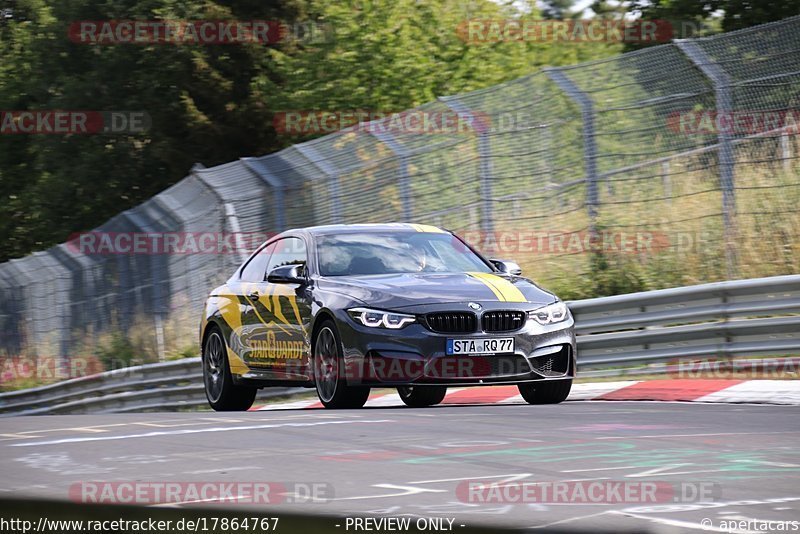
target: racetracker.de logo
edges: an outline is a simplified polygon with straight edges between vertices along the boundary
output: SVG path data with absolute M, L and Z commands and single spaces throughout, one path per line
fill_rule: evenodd
M 112 232 L 92 231 L 72 234 L 66 243 L 68 248 L 76 253 L 88 255 L 147 255 L 222 254 L 249 253 L 276 234 L 267 232 L 232 233 L 214 232 Z
M 643 230 L 635 231 L 612 231 L 606 230 L 597 232 L 561 230 L 531 230 L 484 232 L 480 231 L 467 231 L 462 234 L 463 239 L 468 243 L 485 254 L 513 254 L 526 253 L 566 255 L 602 252 L 632 254 L 652 253 L 669 248 L 674 245 L 672 237 L 664 232 Z
M 559 481 L 533 482 L 489 482 L 478 480 L 460 482 L 455 489 L 458 500 L 465 503 L 528 504 L 534 503 L 555 504 L 630 504 L 681 503 L 715 500 L 721 498 L 721 490 L 718 484 L 710 482 L 629 481 Z
M 257 44 L 268 45 L 290 42 L 300 42 L 311 44 L 331 41 L 333 33 L 330 25 L 313 21 L 301 22 L 292 22 L 261 20 L 86 20 L 72 22 L 68 29 L 68 37 L 73 43 L 96 45 L 122 45 L 126 44 L 143 45 L 158 44 L 181 45 Z
M 143 505 L 198 502 L 208 503 L 241 504 L 265 504 L 316 503 L 327 502 L 334 497 L 333 486 L 323 482 L 280 482 L 242 481 L 238 482 L 206 481 L 181 482 L 177 481 L 85 481 L 72 484 L 68 489 L 70 501 L 82 503 L 121 504 L 138 504 Z
M 721 134 L 736 135 L 757 135 L 781 130 L 785 133 L 794 135 L 800 133 L 800 110 L 787 109 L 783 110 L 737 110 L 725 112 L 710 110 L 693 110 L 675 111 L 667 116 L 667 126 L 672 132 L 684 135 L 717 135 Z
M 800 357 L 786 357 L 784 358 L 765 358 L 743 359 L 738 360 L 726 358 L 701 360 L 695 359 L 679 359 L 668 362 L 667 367 L 668 374 L 673 378 L 684 379 L 736 379 L 740 380 L 763 379 L 777 380 L 782 379 L 800 379 Z
M 143 111 L 97 111 L 75 110 L 29 110 L 25 111 L 0 111 L 0 135 L 25 134 L 87 135 L 96 134 L 136 134 L 145 132 L 150 128 L 152 122 L 148 113 Z
M 456 31 L 460 39 L 469 44 L 478 44 L 504 42 L 611 43 L 636 43 L 647 44 L 668 42 L 674 38 L 673 25 L 667 20 L 627 20 L 619 21 L 600 19 L 571 20 L 473 19 L 462 21 L 457 27 Z
M 489 130 L 491 119 L 488 114 L 480 112 L 459 112 L 447 110 L 441 111 L 411 110 L 400 112 L 390 112 L 371 110 L 334 110 L 330 111 L 302 110 L 277 112 L 273 118 L 273 126 L 279 134 L 298 136 L 332 133 L 347 128 L 356 131 L 380 135 L 385 133 L 401 135 L 448 134 L 482 133 Z

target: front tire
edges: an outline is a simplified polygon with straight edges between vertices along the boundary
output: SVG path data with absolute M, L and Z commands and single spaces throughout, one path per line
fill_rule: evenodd
M 398 393 L 403 403 L 410 407 L 420 408 L 432 406 L 441 403 L 445 397 L 447 389 L 445 386 L 401 386 L 397 388 Z
M 572 384 L 572 379 L 567 380 L 552 380 L 533 382 L 518 384 L 519 391 L 524 400 L 530 404 L 555 404 L 560 403 L 566 399 L 570 392 Z
M 234 384 L 227 356 L 227 347 L 220 330 L 213 326 L 204 343 L 202 360 L 205 391 L 210 406 L 216 411 L 246 411 L 252 406 L 257 392 L 256 388 Z
M 313 353 L 314 377 L 316 389 L 320 400 L 324 407 L 330 409 L 359 408 L 363 407 L 369 397 L 370 387 L 348 385 L 346 374 L 341 341 L 335 325 L 332 320 L 325 320 L 321 325 L 315 336 Z

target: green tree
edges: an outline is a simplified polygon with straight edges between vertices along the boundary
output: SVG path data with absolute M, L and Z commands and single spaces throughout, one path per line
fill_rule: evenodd
M 645 19 L 656 19 L 672 21 L 674 28 L 681 28 L 682 24 L 688 28 L 699 28 L 695 35 L 732 31 L 779 20 L 800 14 L 800 0 L 706 0 L 702 1 L 692 0 L 632 0 L 628 8 L 629 12 L 639 14 Z M 693 37 L 688 30 L 677 37 Z
M 136 205 L 181 179 L 196 160 L 212 166 L 243 155 L 266 153 L 280 146 L 273 130 L 264 127 L 272 118 L 261 95 L 254 95 L 250 80 L 257 76 L 269 77 L 268 47 L 259 44 L 202 46 L 196 45 L 86 45 L 68 40 L 68 28 L 72 21 L 122 19 L 291 19 L 296 13 L 289 3 L 207 1 L 190 3 L 174 0 L 119 0 L 112 2 L 93 2 L 53 0 L 22 0 L 8 4 L 11 15 L 0 23 L 0 110 L 129 110 L 147 113 L 153 122 L 145 133 L 132 135 L 2 135 L 0 145 L 0 261 L 66 240 L 70 233 L 95 227 L 119 212 Z
M 570 18 L 572 8 L 575 2 L 574 0 L 544 0 L 541 2 L 541 6 L 542 17 L 546 19 L 553 19 L 562 20 L 566 18 Z
M 439 96 L 480 89 L 534 72 L 542 67 L 570 64 L 618 53 L 621 47 L 602 43 L 561 43 L 492 39 L 471 39 L 462 31 L 468 21 L 538 20 L 542 17 L 536 9 L 528 8 L 522 10 L 488 1 L 436 0 L 421 2 L 415 0 L 367 1 L 308 0 L 306 9 L 332 28 L 334 38 L 304 50 L 276 49 L 270 50 L 279 78 L 260 76 L 253 81 L 263 95 L 272 95 L 268 103 L 274 111 L 295 110 L 360 110 L 399 111 L 435 100 Z M 489 36 L 487 30 L 480 36 Z
M 211 166 L 245 156 L 271 153 L 299 139 L 279 135 L 272 126 L 273 113 L 286 110 L 400 110 L 434 100 L 438 96 L 479 89 L 526 75 L 545 65 L 563 65 L 618 53 L 621 47 L 603 44 L 567 44 L 532 42 L 469 42 L 457 31 L 467 20 L 542 18 L 532 6 L 520 9 L 486 0 L 288 0 L 277 2 L 218 0 L 187 2 L 179 0 L 20 0 L 5 3 L 0 30 L 0 110 L 130 110 L 147 112 L 153 123 L 145 133 L 126 135 L 0 135 L 0 262 L 65 241 L 71 233 L 92 229 L 116 214 L 143 201 L 183 178 L 196 161 Z M 248 20 L 314 21 L 331 30 L 330 40 L 289 40 L 278 45 L 89 45 L 72 42 L 66 37 L 71 21 L 114 19 Z

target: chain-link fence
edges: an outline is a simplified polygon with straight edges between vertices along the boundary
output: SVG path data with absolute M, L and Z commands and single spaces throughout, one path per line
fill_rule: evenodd
M 181 253 L 166 246 L 143 245 L 143 253 L 103 250 L 102 238 L 86 249 L 80 239 L 0 265 L 0 348 L 6 355 L 28 354 L 65 357 L 92 352 L 105 336 L 121 332 L 154 358 L 192 347 L 206 291 L 225 280 L 255 242 L 251 237 L 311 224 L 404 221 L 433 224 L 461 233 L 489 256 L 516 258 L 529 276 L 568 299 L 726 279 L 794 273 L 800 269 L 800 179 L 797 166 L 800 95 L 800 16 L 787 20 L 709 38 L 680 41 L 585 64 L 548 69 L 502 85 L 462 95 L 445 97 L 405 113 L 418 117 L 466 117 L 472 128 L 423 132 L 390 127 L 390 119 L 353 127 L 262 157 L 243 159 L 213 168 L 194 167 L 185 179 L 148 201 L 110 220 L 95 232 L 119 246 L 121 236 L 168 236 L 181 241 Z M 185 240 L 207 239 L 209 234 L 238 244 L 197 253 Z

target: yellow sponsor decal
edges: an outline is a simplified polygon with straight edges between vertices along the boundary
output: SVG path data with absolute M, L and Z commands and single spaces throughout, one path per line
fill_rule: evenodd
M 251 283 L 242 284 L 242 292 L 250 303 L 254 306 L 253 311 L 261 324 L 269 326 L 275 326 L 288 334 L 291 331 L 283 327 L 294 326 L 299 326 L 305 333 L 305 325 L 302 320 L 296 300 L 295 289 L 275 284 L 269 285 Z M 291 321 L 285 317 L 280 301 L 280 297 L 286 297 L 294 315 Z M 272 315 L 277 321 L 266 320 L 255 306 L 257 304 L 263 306 L 264 310 Z M 255 301 L 248 296 L 254 292 L 258 292 L 263 291 Z
M 412 228 L 419 232 L 446 233 L 441 229 L 432 225 L 418 224 L 409 224 Z
M 241 331 L 242 324 L 241 315 L 240 304 L 238 299 L 228 287 L 224 286 L 221 290 L 218 297 L 219 301 L 218 308 L 220 313 L 225 321 L 235 333 Z
M 304 343 L 301 341 L 277 340 L 274 332 L 268 331 L 265 340 L 250 340 L 251 349 L 249 356 L 253 359 L 266 359 L 270 360 L 293 359 L 301 359 L 304 354 Z
M 507 302 L 527 302 L 527 300 L 521 291 L 510 282 L 502 277 L 489 273 L 471 272 L 467 274 L 484 283 L 495 295 L 500 301 Z
M 302 334 L 306 332 L 293 290 L 276 285 L 266 286 L 267 291 L 263 293 L 255 300 L 247 297 L 259 322 L 268 327 L 276 328 L 287 335 L 293 335 L 292 327 L 299 327 Z M 305 341 L 277 341 L 275 332 L 268 330 L 265 340 L 250 340 L 250 350 L 245 349 L 246 354 L 239 355 L 229 347 L 227 351 L 232 374 L 245 374 L 250 370 L 241 357 L 245 356 L 250 360 L 274 360 L 301 359 L 305 354 Z M 243 331 L 243 324 L 239 299 L 226 285 L 218 297 L 218 309 L 223 318 L 237 336 Z M 264 289 L 264 285 L 252 284 L 242 284 L 240 292 L 247 296 L 259 289 Z M 280 297 L 287 298 L 291 315 L 295 315 L 291 321 L 285 316 L 280 301 Z M 258 310 L 257 304 L 261 306 L 274 320 L 266 320 Z
M 237 375 L 242 375 L 247 373 L 250 369 L 239 356 L 234 353 L 228 346 L 227 349 L 228 360 L 229 364 L 231 373 Z

